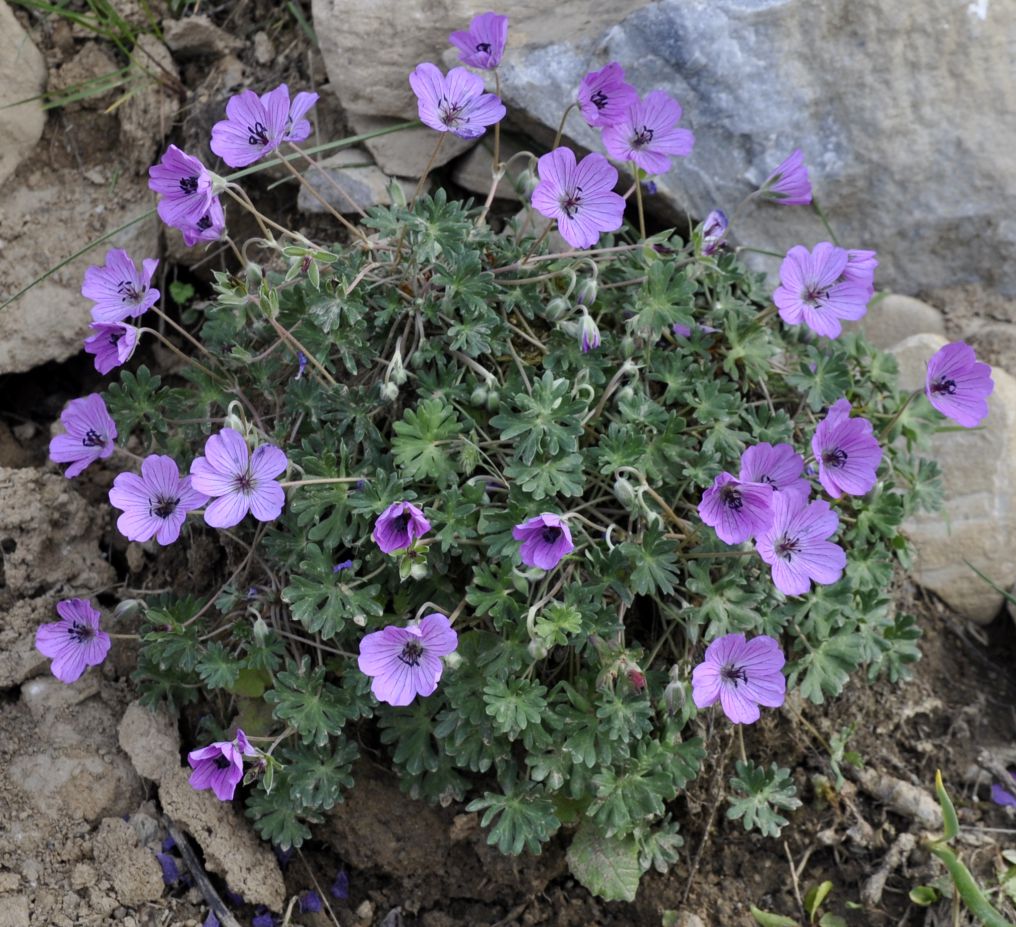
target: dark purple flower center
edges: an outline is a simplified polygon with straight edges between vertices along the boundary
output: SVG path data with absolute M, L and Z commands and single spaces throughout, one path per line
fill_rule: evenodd
M 405 644 L 398 658 L 402 662 L 407 665 L 413 667 L 418 666 L 424 651 L 420 643 L 411 640 Z
M 168 518 L 175 512 L 176 508 L 180 501 L 180 497 L 172 498 L 160 496 L 150 500 L 149 509 L 150 516 L 164 519 Z
M 745 668 L 732 663 L 727 663 L 720 670 L 720 678 L 726 682 L 732 683 L 735 689 L 740 683 L 748 684 L 748 676 Z
M 475 45 L 476 51 L 488 54 L 491 52 L 491 44 L 486 42 L 480 42 Z
M 195 174 L 194 176 L 184 177 L 179 180 L 179 185 L 183 194 L 190 195 L 196 193 L 198 186 L 199 178 Z
M 212 224 L 210 213 L 207 213 L 197 221 L 196 225 L 199 230 L 204 231 L 210 228 Z
M 792 538 L 782 535 L 774 546 L 774 550 L 777 556 L 789 562 L 793 560 L 793 555 L 800 552 L 800 542 L 798 538 Z
M 738 488 L 730 484 L 726 484 L 720 490 L 720 501 L 726 507 L 734 511 L 740 511 L 744 504 L 741 492 Z
M 231 764 L 230 760 L 224 755 L 220 754 L 213 762 L 217 769 L 223 770 L 229 768 Z
M 123 336 L 123 331 L 119 330 L 113 330 L 109 335 L 109 343 L 115 347 Z
M 147 287 L 141 286 L 139 290 L 133 281 L 125 280 L 121 280 L 117 286 L 117 292 L 122 296 L 122 302 L 136 302 L 141 299 Z
M 234 478 L 234 485 L 236 490 L 243 493 L 249 493 L 253 491 L 255 481 L 249 471 L 239 475 Z
M 557 542 L 562 533 L 561 528 L 553 526 L 545 526 L 541 532 L 541 539 L 547 544 L 553 544 Z
M 956 381 L 940 377 L 932 382 L 930 389 L 933 394 L 939 394 L 954 395 L 957 388 Z
M 76 643 L 81 644 L 92 639 L 95 635 L 95 629 L 83 622 L 75 621 L 68 629 L 68 635 L 70 639 Z
M 598 110 L 603 110 L 608 103 L 608 97 L 601 88 L 590 96 L 590 100 Z
M 809 283 L 806 288 L 801 297 L 802 301 L 808 305 L 814 307 L 818 307 L 819 303 L 827 299 L 829 294 L 828 288 L 821 288 L 815 283 Z
M 635 134 L 631 144 L 632 148 L 639 149 L 643 148 L 649 144 L 653 139 L 655 131 L 644 124 Z
M 100 434 L 93 429 L 89 429 L 82 438 L 82 445 L 85 447 L 105 447 L 107 440 L 105 436 Z
M 259 121 L 256 121 L 253 126 L 247 126 L 247 130 L 249 134 L 248 141 L 250 145 L 260 145 L 264 146 L 268 144 L 269 140 L 265 125 Z
M 466 120 L 462 120 L 462 112 L 465 108 L 463 103 L 453 103 L 443 96 L 438 103 L 439 115 L 442 123 L 452 129 L 458 126 Z
M 576 186 L 573 190 L 566 191 L 560 200 L 560 205 L 565 214 L 569 218 L 573 218 L 580 207 L 582 203 L 582 190 L 580 186 Z
M 847 452 L 840 448 L 833 448 L 823 452 L 822 457 L 823 463 L 828 467 L 835 469 L 843 468 L 848 458 Z

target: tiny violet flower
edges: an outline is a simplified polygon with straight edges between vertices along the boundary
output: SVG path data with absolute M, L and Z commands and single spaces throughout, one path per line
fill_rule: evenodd
M 86 600 L 76 598 L 59 601 L 55 607 L 61 621 L 43 624 L 37 629 L 35 641 L 36 650 L 52 660 L 51 671 L 55 677 L 65 684 L 71 684 L 81 677 L 89 666 L 97 666 L 104 661 L 111 647 L 111 640 L 108 634 L 99 628 L 101 614 Z
M 760 716 L 759 706 L 780 707 L 785 700 L 786 682 L 782 672 L 785 659 L 778 642 L 772 637 L 760 635 L 747 642 L 743 633 L 733 633 L 712 641 L 706 649 L 704 661 L 694 668 L 692 679 L 692 695 L 695 705 L 700 709 L 710 706 L 718 700 L 728 719 L 735 724 L 748 724 L 756 722 Z
M 123 511 L 117 521 L 117 528 L 128 540 L 143 542 L 155 537 L 159 544 L 165 546 L 177 540 L 188 511 L 199 508 L 208 501 L 207 496 L 193 489 L 190 476 L 180 476 L 176 463 L 171 457 L 152 454 L 142 461 L 140 476 L 130 472 L 119 473 L 109 493 L 110 504 Z
M 94 461 L 107 458 L 113 453 L 117 429 L 100 394 L 91 395 L 70 401 L 59 417 L 66 432 L 51 439 L 49 447 L 49 459 L 57 463 L 71 463 L 64 474 L 68 479 L 78 475 Z
M 180 880 L 181 876 L 175 857 L 163 852 L 155 853 L 157 860 L 161 866 L 164 885 L 170 886 L 174 885 Z
M 204 513 L 205 522 L 213 528 L 227 528 L 235 526 L 250 512 L 258 521 L 269 522 L 279 517 L 285 502 L 285 491 L 276 478 L 286 470 L 289 462 L 284 452 L 272 444 L 261 444 L 251 453 L 242 435 L 228 426 L 206 440 L 203 456 L 196 458 L 190 466 L 191 481 L 195 490 L 212 498 Z
M 574 153 L 566 147 L 559 147 L 539 158 L 538 165 L 539 182 L 532 192 L 532 206 L 545 217 L 557 220 L 559 232 L 574 248 L 588 248 L 596 244 L 602 232 L 619 230 L 623 222 L 625 200 L 613 190 L 618 178 L 617 170 L 600 153 L 591 153 L 577 163 Z
M 352 568 L 354 564 L 354 561 L 350 559 L 341 562 L 335 565 L 332 570 L 333 573 L 338 573 Z
M 193 223 L 182 224 L 178 226 L 183 236 L 184 244 L 188 247 L 192 247 L 202 241 L 208 242 L 220 240 L 225 228 L 225 216 L 220 200 L 216 197 L 211 200 L 208 210 Z
M 992 784 L 990 792 L 992 801 L 1001 806 L 1016 807 L 1016 772 L 1010 771 L 1010 776 L 1013 781 L 1007 782 L 1003 784 Z
M 691 337 L 693 330 L 692 328 L 681 323 L 674 323 L 671 327 L 673 334 L 679 337 L 687 339 Z M 696 324 L 695 330 L 705 334 L 714 334 L 721 330 L 705 324 Z
M 705 524 L 715 529 L 717 536 L 727 544 L 739 544 L 754 536 L 764 534 L 772 524 L 773 516 L 772 505 L 773 487 L 765 482 L 742 482 L 727 472 L 722 472 L 715 479 L 711 487 L 706 490 L 698 507 L 699 514 Z
M 445 77 L 433 63 L 423 62 L 409 76 L 410 85 L 418 100 L 418 115 L 424 124 L 440 132 L 451 132 L 463 138 L 472 139 L 483 135 L 487 127 L 505 118 L 506 110 L 499 98 L 493 94 L 485 93 L 483 78 L 461 67 L 452 68 Z
M 255 757 L 259 753 L 249 742 L 244 732 L 238 727 L 235 738 L 231 741 L 215 742 L 208 746 L 189 752 L 187 759 L 193 770 L 189 780 L 190 786 L 196 790 L 211 789 L 220 801 L 228 801 L 232 799 L 237 785 L 243 778 L 243 756 Z
M 95 334 L 84 340 L 84 350 L 95 356 L 94 364 L 97 371 L 102 374 L 108 374 L 111 370 L 124 364 L 131 358 L 137 346 L 139 338 L 139 329 L 134 326 L 123 323 L 105 323 L 93 322 L 90 327 Z
M 871 293 L 863 281 L 843 278 L 848 262 L 848 252 L 826 241 L 816 245 L 811 253 L 802 245 L 792 247 L 787 253 L 780 267 L 780 284 L 772 297 L 784 322 L 795 325 L 804 323 L 819 335 L 835 338 L 842 332 L 841 320 L 857 320 L 865 315 Z
M 303 117 L 318 102 L 318 93 L 298 92 L 291 102 L 288 86 L 284 83 L 261 96 L 248 89 L 231 97 L 226 106 L 226 119 L 218 122 L 212 128 L 210 147 L 230 167 L 242 167 L 250 165 L 277 148 L 283 141 L 293 143 L 305 140 L 311 133 L 310 122 Z
M 773 501 L 774 521 L 768 532 L 756 540 L 756 549 L 763 560 L 771 566 L 774 585 L 786 595 L 806 595 L 813 581 L 818 584 L 827 585 L 838 582 L 846 565 L 846 556 L 842 548 L 827 539 L 838 529 L 839 518 L 824 499 L 808 503 L 806 499 L 789 493 L 776 492 Z
M 944 346 L 929 360 L 926 377 L 925 390 L 928 400 L 937 411 L 966 428 L 976 427 L 988 414 L 987 397 L 993 392 L 994 386 L 990 366 L 977 361 L 974 350 L 964 342 L 955 342 Z
M 851 405 L 845 398 L 840 398 L 830 409 L 825 419 L 819 423 L 811 442 L 814 455 L 819 467 L 819 480 L 827 492 L 836 499 L 843 494 L 858 496 L 866 494 L 875 484 L 877 471 L 883 452 L 873 433 L 873 425 L 864 418 L 850 418 Z
M 273 914 L 264 906 L 257 906 L 255 915 L 251 921 L 252 927 L 275 927 L 276 920 Z
M 587 353 L 600 347 L 601 341 L 600 331 L 594 319 L 583 308 L 582 314 L 579 323 L 579 341 L 581 350 L 583 354 Z
M 181 228 L 195 224 L 209 212 L 213 198 L 213 176 L 198 159 L 187 154 L 174 145 L 170 145 L 158 163 L 149 168 L 149 188 L 160 195 L 157 211 L 163 222 L 172 227 Z
M 581 81 L 577 96 L 580 111 L 587 124 L 593 127 L 606 127 L 621 121 L 632 105 L 639 101 L 638 91 L 624 80 L 624 70 L 618 62 L 611 62 L 598 71 L 588 73 Z
M 802 149 L 795 149 L 772 173 L 763 183 L 758 192 L 760 196 L 782 205 L 806 205 L 812 203 L 812 190 Z
M 298 351 L 297 355 L 298 367 L 297 373 L 294 377 L 295 380 L 299 380 L 303 378 L 308 362 L 308 358 L 302 351 Z
M 742 455 L 739 476 L 741 482 L 767 483 L 773 487 L 774 492 L 792 494 L 806 500 L 810 493 L 811 487 L 807 480 L 803 479 L 804 461 L 791 445 L 762 442 L 746 449 Z
M 319 913 L 322 909 L 322 902 L 321 898 L 315 890 L 308 890 L 299 897 L 298 908 L 301 913 Z
M 209 911 L 207 916 L 201 927 L 221 927 L 221 923 L 213 911 Z
M 575 549 L 568 525 L 562 517 L 551 513 L 543 513 L 513 527 L 512 532 L 513 538 L 521 542 L 519 552 L 522 562 L 528 566 L 548 570 L 555 568 L 565 556 Z
M 485 12 L 474 17 L 470 23 L 468 30 L 452 32 L 448 38 L 450 43 L 460 50 L 460 61 L 466 65 L 486 70 L 493 70 L 499 65 L 506 47 L 509 17 L 491 12 Z
M 107 252 L 104 265 L 87 267 L 80 294 L 94 303 L 92 310 L 93 321 L 99 323 L 118 323 L 129 317 L 139 317 L 159 300 L 160 291 L 149 287 L 159 259 L 144 259 L 140 271 L 125 250 L 112 249 Z
M 337 873 L 335 878 L 329 890 L 332 897 L 338 900 L 348 899 L 349 895 L 349 876 L 345 869 L 340 869 Z
M 676 126 L 682 115 L 682 108 L 679 103 L 663 91 L 652 91 L 642 100 L 632 105 L 619 121 L 603 128 L 602 140 L 609 156 L 617 161 L 629 161 L 650 174 L 662 174 L 671 168 L 671 156 L 687 157 L 691 153 L 694 142 L 693 132 Z
M 372 678 L 371 691 L 379 701 L 395 706 L 407 706 L 419 695 L 427 697 L 435 691 L 443 671 L 442 657 L 454 652 L 457 646 L 458 636 L 447 617 L 437 612 L 426 616 L 418 623 L 404 628 L 393 626 L 366 635 L 360 642 L 358 665 L 361 672 Z
M 708 256 L 714 254 L 720 247 L 723 242 L 729 223 L 726 214 L 721 210 L 717 209 L 709 213 L 702 226 L 702 235 L 701 254 Z
M 377 519 L 372 534 L 372 538 L 382 551 L 387 554 L 408 549 L 414 541 L 428 532 L 431 526 L 421 510 L 408 501 L 404 501 L 391 504 Z

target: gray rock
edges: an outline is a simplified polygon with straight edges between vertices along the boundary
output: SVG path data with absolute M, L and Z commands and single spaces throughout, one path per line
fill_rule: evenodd
M 7 3 L 0 0 L 0 138 L 4 142 L 0 146 L 0 184 L 3 184 L 35 146 L 42 134 L 45 118 L 41 100 L 31 100 L 45 89 L 47 72 L 44 59 L 16 18 Z
M 352 214 L 376 205 L 389 205 L 391 201 L 388 190 L 390 178 L 378 168 L 366 151 L 356 148 L 343 150 L 319 163 L 317 167 L 307 169 L 304 173 L 306 179 L 320 197 L 342 214 Z M 303 212 L 320 214 L 328 212 L 324 205 L 302 185 L 298 197 L 298 208 Z M 408 187 L 407 196 L 412 193 L 416 181 L 408 181 L 414 185 Z
M 158 782 L 169 772 L 180 766 L 180 738 L 176 721 L 165 710 L 153 711 L 134 700 L 128 707 L 118 727 L 118 738 L 121 749 L 127 754 L 139 775 Z
M 418 126 L 367 139 L 363 143 L 383 172 L 391 176 L 419 177 L 433 154 L 441 134 L 425 126 Z M 440 167 L 466 152 L 476 144 L 476 140 L 460 138 L 452 133 L 444 133 L 441 148 L 434 160 L 432 167 Z M 401 120 L 356 114 L 350 114 L 349 120 L 355 134 L 365 134 L 389 127 L 405 120 Z
M 942 313 L 938 309 L 912 297 L 891 293 L 870 303 L 865 317 L 858 322 L 843 325 L 846 330 L 860 330 L 871 343 L 882 349 L 889 349 L 910 336 L 922 333 L 945 335 L 945 325 Z
M 965 561 L 974 565 L 1003 589 L 1016 582 L 1016 380 L 1003 370 L 993 369 L 995 388 L 989 399 L 989 415 L 979 430 L 960 429 L 934 436 L 930 454 L 942 467 L 945 500 L 942 512 L 915 514 L 903 526 L 916 548 L 913 580 L 941 596 L 954 610 L 978 623 L 987 624 L 999 613 L 1004 598 L 977 576 Z M 900 368 L 900 386 L 906 390 L 923 387 L 927 361 L 947 340 L 939 335 L 918 333 L 892 349 Z
M 163 24 L 163 31 L 166 44 L 181 60 L 192 58 L 212 58 L 239 51 L 243 46 L 242 40 L 218 27 L 205 14 L 196 14 L 175 19 L 167 17 Z
M 119 109 L 121 145 L 136 173 L 145 177 L 148 168 L 157 158 L 161 151 L 163 140 L 173 124 L 180 107 L 180 99 L 164 81 L 179 80 L 179 74 L 168 48 L 151 35 L 140 35 L 133 52 L 130 67 L 130 79 L 134 81 L 134 91 L 129 98 Z M 160 79 L 152 78 L 153 73 Z
M 484 198 L 488 195 L 493 179 L 492 169 L 494 140 L 492 133 L 487 133 L 476 146 L 454 164 L 452 178 L 461 187 Z M 510 163 L 506 175 L 499 181 L 495 197 L 518 201 L 519 197 L 512 180 L 529 167 L 529 160 L 524 157 L 519 157 Z M 527 145 L 525 139 L 502 132 L 501 139 L 500 161 L 504 163 L 523 150 L 532 150 L 532 145 Z

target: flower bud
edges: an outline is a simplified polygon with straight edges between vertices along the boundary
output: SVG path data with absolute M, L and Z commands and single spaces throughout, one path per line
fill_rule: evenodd
M 488 391 L 481 383 L 474 388 L 470 396 L 470 403 L 475 406 L 481 406 L 487 401 Z
M 389 381 L 382 384 L 380 390 L 381 398 L 387 402 L 392 402 L 399 396 L 399 390 L 397 385 Z
M 712 255 L 719 249 L 724 237 L 729 223 L 726 214 L 721 210 L 714 210 L 707 217 L 702 226 L 702 239 L 701 254 L 706 255 Z
M 632 508 L 636 504 L 637 496 L 635 490 L 631 482 L 624 477 L 617 477 L 614 482 L 613 487 L 613 492 L 618 501 L 628 509 Z
M 406 381 L 408 377 L 404 367 L 400 350 L 397 346 L 388 368 L 388 380 L 399 386 L 403 385 Z
M 488 411 L 495 411 L 499 408 L 500 402 L 499 393 L 495 390 L 491 390 L 487 396 L 486 405 Z
M 621 340 L 621 344 L 620 344 L 622 356 L 626 358 L 631 358 L 635 353 L 636 346 L 634 338 L 629 335 L 625 335 Z
M 112 616 L 114 620 L 124 620 L 129 619 L 140 613 L 144 612 L 147 608 L 146 604 L 143 600 L 135 599 L 125 599 L 117 604 L 113 611 Z
M 264 619 L 259 615 L 253 623 L 252 632 L 256 641 L 260 644 L 262 644 L 266 638 L 269 632 L 268 626 Z
M 587 313 L 583 307 L 582 315 L 579 324 L 579 341 L 581 350 L 584 354 L 599 348 L 601 343 L 601 339 L 599 330 L 594 319 Z
M 516 190 L 523 198 L 527 198 L 539 183 L 539 179 L 531 169 L 527 169 L 518 173 L 514 181 Z
M 415 580 L 421 580 L 427 577 L 430 571 L 426 563 L 414 563 L 410 569 L 410 577 Z
M 548 649 L 544 641 L 537 638 L 530 640 L 527 648 L 531 658 L 534 660 L 542 660 L 546 658 L 548 653 Z
M 664 690 L 663 696 L 667 711 L 671 716 L 675 715 L 684 708 L 686 697 L 686 690 L 680 679 L 680 671 L 677 664 L 670 669 L 669 681 Z
M 445 665 L 450 670 L 456 669 L 462 664 L 463 660 L 462 656 L 456 651 L 452 652 L 441 657 Z
M 594 304 L 597 296 L 598 286 L 596 279 L 593 277 L 587 277 L 578 285 L 575 295 L 576 301 L 583 306 L 590 307 Z
M 631 386 L 625 386 L 617 391 L 617 403 L 631 401 L 634 397 L 635 393 Z
M 548 302 L 545 308 L 545 317 L 550 321 L 558 321 L 564 317 L 571 309 L 571 304 L 563 297 L 555 297 Z

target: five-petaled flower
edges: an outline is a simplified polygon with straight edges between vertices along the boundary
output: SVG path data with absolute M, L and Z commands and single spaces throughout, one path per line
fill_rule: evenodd
M 117 521 L 117 528 L 128 540 L 144 542 L 154 537 L 160 545 L 167 545 L 177 540 L 188 511 L 199 508 L 208 501 L 206 496 L 193 488 L 189 476 L 181 477 L 175 462 L 171 457 L 152 454 L 142 461 L 140 476 L 130 472 L 119 473 L 109 493 L 110 504 L 123 511 Z
M 361 672 L 372 678 L 371 691 L 378 700 L 394 706 L 408 706 L 418 694 L 427 697 L 435 691 L 443 671 L 442 657 L 456 650 L 458 638 L 447 617 L 439 613 L 426 615 L 418 624 L 412 624 L 407 627 L 390 626 L 364 636 L 360 643 L 358 665 Z
M 139 338 L 139 329 L 134 326 L 120 322 L 114 323 L 103 323 L 93 322 L 90 327 L 95 334 L 84 340 L 84 350 L 95 356 L 94 364 L 97 371 L 102 374 L 107 374 L 113 369 L 125 363 L 134 354 Z
M 52 660 L 51 669 L 54 676 L 65 684 L 73 683 L 84 673 L 87 667 L 101 664 L 110 650 L 111 643 L 109 635 L 100 629 L 100 612 L 94 609 L 87 600 L 76 598 L 58 602 L 56 608 L 61 620 L 41 625 L 36 632 L 35 646 L 42 654 Z
M 788 444 L 773 445 L 767 442 L 762 442 L 746 449 L 741 456 L 739 478 L 741 482 L 768 483 L 776 493 L 788 493 L 806 500 L 809 495 L 811 488 L 807 480 L 803 479 L 804 459 Z
M 284 83 L 260 96 L 249 88 L 231 97 L 226 106 L 227 119 L 217 122 L 212 129 L 210 148 L 230 167 L 243 167 L 251 164 L 275 149 L 284 141 L 294 143 L 306 139 L 311 133 L 310 122 L 303 117 L 318 101 L 318 93 L 298 92 L 291 102 L 288 86 Z
M 519 550 L 520 558 L 525 565 L 546 570 L 554 569 L 565 556 L 573 550 L 574 546 L 567 522 L 560 516 L 550 513 L 543 513 L 513 527 L 512 534 L 514 539 L 521 542 Z
M 539 158 L 538 164 L 539 182 L 532 192 L 532 206 L 544 216 L 557 220 L 560 233 L 574 248 L 588 248 L 596 244 L 602 232 L 619 230 L 623 222 L 625 200 L 612 190 L 617 182 L 617 172 L 600 153 L 591 153 L 577 163 L 574 153 L 567 147 L 559 147 Z
M 747 642 L 743 633 L 733 633 L 712 641 L 706 649 L 704 661 L 693 669 L 692 682 L 692 697 L 697 708 L 705 708 L 719 700 L 722 708 L 729 720 L 737 724 L 755 723 L 760 717 L 759 705 L 778 708 L 785 701 L 786 681 L 782 671 L 785 659 L 778 642 L 772 637 L 760 635 Z
M 220 201 L 216 196 L 211 202 L 207 211 L 194 222 L 178 226 L 183 236 L 184 244 L 188 247 L 192 247 L 200 241 L 218 241 L 225 229 L 225 215 Z
M 602 69 L 589 73 L 582 79 L 577 95 L 578 104 L 582 115 L 591 127 L 604 127 L 612 125 L 622 120 L 632 105 L 636 104 L 639 100 L 638 92 L 633 86 L 625 82 L 623 68 L 618 62 L 610 62 Z
M 802 149 L 795 149 L 770 175 L 758 190 L 759 195 L 782 205 L 803 205 L 810 204 L 812 200 L 812 190 Z
M 926 377 L 925 390 L 928 400 L 937 411 L 967 428 L 976 427 L 988 414 L 987 397 L 992 393 L 994 386 L 990 366 L 977 361 L 973 348 L 962 341 L 945 345 L 929 360 Z
M 174 145 L 170 145 L 158 163 L 149 168 L 149 188 L 160 195 L 157 211 L 160 217 L 167 225 L 180 229 L 196 225 L 209 211 L 214 198 L 213 191 L 213 176 L 198 159 L 187 154 Z
M 780 267 L 780 285 L 774 293 L 773 299 L 779 309 L 780 317 L 788 324 L 805 324 L 818 334 L 834 338 L 842 332 L 841 320 L 857 320 L 865 315 L 871 294 L 870 282 L 866 283 L 864 277 L 845 277 L 849 259 L 848 252 L 828 242 L 823 242 L 816 245 L 811 253 L 802 245 L 793 246 L 787 253 Z M 858 264 L 850 273 L 864 273 Z
M 830 409 L 825 419 L 819 423 L 812 439 L 812 449 L 819 467 L 819 478 L 822 485 L 831 496 L 838 498 L 843 494 L 858 496 L 866 494 L 876 483 L 876 472 L 882 457 L 882 449 L 874 436 L 872 423 L 863 418 L 850 418 L 851 405 L 847 399 L 841 398 Z
M 773 498 L 774 521 L 768 532 L 756 540 L 756 548 L 762 559 L 771 566 L 774 585 L 786 595 L 805 595 L 813 582 L 824 585 L 832 584 L 839 580 L 846 565 L 846 554 L 838 545 L 828 540 L 838 528 L 838 516 L 824 499 L 808 503 L 804 497 L 779 491 Z
M 652 91 L 642 100 L 630 106 L 621 119 L 602 129 L 602 141 L 610 157 L 620 161 L 629 161 L 651 174 L 665 173 L 671 166 L 671 156 L 689 156 L 693 148 L 694 136 L 690 130 L 676 127 L 683 113 L 679 103 L 663 91 Z
M 88 267 L 85 272 L 81 294 L 86 298 L 93 301 L 92 318 L 96 323 L 117 323 L 127 318 L 140 316 L 156 303 L 160 295 L 159 290 L 150 287 L 152 278 L 159 263 L 158 259 L 144 259 L 140 271 L 125 250 L 112 249 L 107 252 L 104 265 Z
M 468 30 L 452 32 L 449 36 L 449 42 L 460 50 L 460 61 L 469 66 L 492 71 L 499 65 L 506 46 L 509 22 L 508 17 L 491 12 L 487 12 L 475 16 L 470 23 Z
M 189 780 L 190 786 L 197 791 L 210 788 L 219 800 L 228 801 L 233 798 L 237 784 L 243 779 L 243 756 L 253 757 L 260 754 L 249 742 L 243 730 L 238 728 L 235 737 L 232 741 L 215 742 L 208 746 L 188 753 L 188 762 L 193 770 Z
M 372 537 L 382 551 L 387 554 L 407 549 L 420 537 L 430 530 L 431 526 L 420 508 L 407 501 L 392 503 L 378 518 L 372 533 Z
M 418 100 L 418 115 L 424 124 L 440 132 L 451 132 L 463 138 L 472 139 L 483 135 L 487 127 L 500 121 L 506 114 L 505 107 L 496 95 L 485 92 L 483 78 L 461 67 L 452 68 L 445 77 L 433 63 L 423 62 L 409 76 L 410 85 Z
M 773 516 L 772 509 L 773 487 L 767 482 L 743 482 L 727 472 L 721 472 L 715 479 L 711 487 L 705 491 L 698 507 L 699 514 L 705 524 L 714 528 L 718 537 L 727 544 L 739 544 L 768 530 L 772 523 Z
M 235 526 L 249 513 L 262 522 L 272 521 L 280 516 L 285 500 L 284 490 L 276 479 L 288 466 L 287 456 L 280 448 L 270 444 L 261 444 L 251 453 L 242 435 L 232 428 L 223 428 L 218 434 L 210 436 L 205 443 L 204 456 L 195 458 L 190 467 L 191 482 L 194 489 L 213 499 L 204 511 L 204 520 L 210 527 L 227 528 Z
M 115 423 L 110 416 L 102 397 L 97 393 L 82 398 L 71 400 L 61 414 L 60 419 L 66 433 L 53 437 L 49 446 L 49 458 L 55 462 L 71 464 L 64 473 L 67 478 L 75 477 L 95 460 L 108 458 L 113 452 L 117 431 Z

